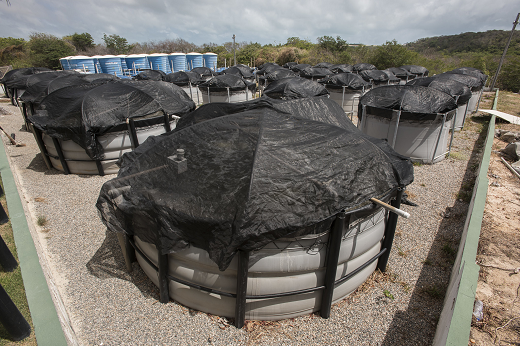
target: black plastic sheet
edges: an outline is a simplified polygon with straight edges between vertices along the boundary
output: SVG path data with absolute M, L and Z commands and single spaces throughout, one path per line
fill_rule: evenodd
M 338 65 L 333 65 L 329 68 L 332 72 L 337 73 L 349 73 L 353 72 L 353 68 L 352 65 L 344 64 L 336 64 Z
M 403 79 L 410 78 L 410 77 L 415 78 L 415 75 L 402 68 L 393 67 L 389 67 L 391 68 L 386 69 L 393 73 L 396 77 Z
M 270 64 L 265 64 L 261 65 L 264 66 L 256 72 L 256 75 L 263 76 L 277 70 L 288 70 L 276 64 L 272 63 Z
M 282 79 L 285 78 L 294 77 L 298 77 L 298 75 L 294 72 L 290 70 L 282 68 L 283 69 L 277 69 L 261 77 L 260 78 L 269 82 Z
M 411 118 L 422 119 L 431 118 L 427 115 L 434 115 L 434 117 L 439 113 L 445 113 L 457 108 L 457 105 L 453 97 L 441 91 L 431 88 L 421 86 L 409 85 L 389 85 L 372 89 L 360 98 L 359 103 L 360 110 L 365 106 L 393 110 L 401 110 L 407 112 L 407 116 L 401 118 Z M 362 116 L 362 111 L 358 111 L 358 116 Z
M 315 68 L 323 68 L 330 69 L 333 65 L 332 63 L 326 62 L 321 62 L 313 66 Z
M 244 78 L 250 78 L 254 77 L 254 76 L 251 69 L 247 66 L 246 65 L 238 64 L 222 71 L 222 74 L 229 74 L 237 76 Z
M 386 142 L 362 134 L 345 116 L 340 106 L 328 98 L 306 99 L 279 102 L 263 99 L 237 104 L 207 104 L 196 110 L 203 120 L 157 137 L 150 138 L 133 152 L 124 155 L 118 177 L 107 182 L 103 185 L 96 205 L 102 220 L 109 230 L 135 236 L 156 246 L 160 254 L 171 253 L 191 245 L 205 250 L 221 270 L 225 270 L 238 250 L 249 251 L 258 249 L 276 239 L 327 231 L 338 212 L 373 212 L 375 208 L 368 198 L 374 197 L 386 200 L 395 193 L 397 187 L 409 185 L 413 180 L 413 165 L 409 159 L 394 152 Z M 185 151 L 185 164 L 179 164 L 175 157 L 178 148 Z
M 413 65 L 404 65 L 400 67 L 400 68 L 404 69 L 413 74 L 417 76 L 424 76 L 424 77 L 428 76 L 429 71 L 424 67 L 423 66 Z
M 427 77 L 423 78 L 419 78 L 411 81 L 406 84 L 409 85 L 416 85 L 433 88 L 441 91 L 448 94 L 457 100 L 457 104 L 460 105 L 466 104 L 470 99 L 472 95 L 470 88 L 462 83 L 452 79 L 448 79 L 431 77 Z
M 336 89 L 341 89 L 345 87 L 352 90 L 361 90 L 365 88 L 370 88 L 371 84 L 363 79 L 360 75 L 351 73 L 340 73 L 334 75 L 328 76 L 318 81 L 321 84 L 325 85 L 329 88 Z
M 309 64 L 296 64 L 298 65 L 293 65 L 289 68 L 293 71 L 299 73 L 306 68 L 311 67 L 313 67 Z
M 160 70 L 145 70 L 133 77 L 133 79 L 138 80 L 148 80 L 159 81 L 163 81 L 165 76 L 166 76 L 166 73 Z
M 389 81 L 394 83 L 396 82 L 400 82 L 400 78 L 397 77 L 393 72 L 388 69 L 384 69 L 386 70 L 381 70 L 381 72 L 385 73 L 387 76 Z
M 175 84 L 179 86 L 186 86 L 190 84 L 194 85 L 198 85 L 206 81 L 197 73 L 189 71 L 181 71 L 168 74 L 164 77 L 164 81 L 169 82 Z
M 311 78 L 323 78 L 329 75 L 333 75 L 333 72 L 327 68 L 313 67 L 308 67 L 300 71 L 300 76 L 306 78 L 310 79 Z
M 235 75 L 231 74 L 225 74 L 223 75 L 219 75 L 212 78 L 199 85 L 200 90 L 206 91 L 209 87 L 210 91 L 227 91 L 228 89 L 231 91 L 238 91 L 247 89 L 251 90 L 255 90 L 256 86 L 256 83 L 245 80 Z
M 290 77 L 277 80 L 272 82 L 264 89 L 263 93 L 271 98 L 288 100 L 291 99 L 320 96 L 327 96 L 329 93 L 325 87 L 315 81 L 299 77 L 294 78 Z
M 484 85 L 487 80 L 488 76 L 480 70 L 475 68 L 469 67 L 460 67 L 462 68 L 457 68 L 451 71 L 445 72 L 448 74 L 458 74 L 469 75 L 474 77 L 479 78 L 480 81 L 482 86 Z
M 454 80 L 459 82 L 467 86 L 473 90 L 479 89 L 483 87 L 483 85 L 480 79 L 479 78 L 468 75 L 455 73 L 444 73 L 433 76 L 431 77 L 434 78 L 442 80 Z
M 373 81 L 377 84 L 378 83 L 386 82 L 385 83 L 389 81 L 389 76 L 385 73 L 383 71 L 377 70 L 364 70 L 359 72 L 359 75 L 366 81 L 371 82 L 369 81 Z
M 264 69 L 269 66 L 280 66 L 276 63 L 272 62 L 267 62 L 257 67 L 258 70 L 260 70 Z
M 47 68 L 41 67 L 32 67 L 28 68 L 21 68 L 8 71 L 0 81 L 0 83 L 4 84 L 7 88 L 11 89 L 16 88 L 20 88 L 24 87 L 27 79 L 30 75 L 46 72 L 52 72 L 53 70 Z
M 374 70 L 378 69 L 374 65 L 366 63 L 359 63 L 352 66 L 354 72 L 360 72 L 366 70 Z
M 143 81 L 122 81 L 110 81 L 103 84 L 87 84 L 71 86 L 57 90 L 46 97 L 34 115 L 28 117 L 29 121 L 41 131 L 52 137 L 64 140 L 72 140 L 83 148 L 92 160 L 104 159 L 103 149 L 97 140 L 98 136 L 113 131 L 127 130 L 126 119 L 131 118 L 144 117 L 157 118 L 160 123 L 163 114 L 181 116 L 196 108 L 195 104 L 181 88 L 171 83 L 147 80 Z
M 196 73 L 202 77 L 215 76 L 217 73 L 209 68 L 207 67 L 198 67 L 194 68 L 190 71 Z
M 284 64 L 283 67 L 285 68 L 289 68 L 289 69 L 294 66 L 298 65 L 298 63 L 294 62 L 288 62 Z

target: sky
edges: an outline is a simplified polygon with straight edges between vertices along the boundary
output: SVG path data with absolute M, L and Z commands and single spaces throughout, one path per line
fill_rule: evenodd
M 127 39 L 130 44 L 181 38 L 194 44 L 212 43 L 221 44 L 232 41 L 232 34 L 236 35 L 236 42 L 257 42 L 263 44 L 274 44 L 285 43 L 289 37 L 298 37 L 315 43 L 317 38 L 325 35 L 335 37 L 339 36 L 351 44 L 379 45 L 394 39 L 403 44 L 427 37 L 493 30 L 510 30 L 520 8 L 520 0 L 391 0 L 302 0 L 296 1 L 274 0 L 264 0 L 260 2 L 231 0 L 224 1 L 206 0 L 104 0 L 10 0 L 11 6 L 7 5 L 6 0 L 0 0 L 0 37 L 29 38 L 30 33 L 41 32 L 61 37 L 75 33 L 89 32 L 97 43 L 103 43 L 103 34 L 116 34 Z

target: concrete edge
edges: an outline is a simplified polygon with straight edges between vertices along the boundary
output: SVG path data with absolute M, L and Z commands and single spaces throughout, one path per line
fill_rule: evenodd
M 68 345 L 63 330 L 42 269 L 38 255 L 27 221 L 25 212 L 18 191 L 15 179 L 11 170 L 4 145 L 3 140 L 0 140 L 0 173 L 3 181 L 9 215 L 11 223 L 27 299 L 38 345 L 43 346 L 47 345 L 51 346 Z
M 456 260 L 452 272 L 446 297 L 434 340 L 433 345 L 468 346 L 474 301 L 476 293 L 480 267 L 476 263 L 476 257 L 486 200 L 489 181 L 487 177 L 494 136 L 496 116 L 492 115 L 489 124 L 483 154 L 475 184 L 469 209 Z M 493 106 L 495 110 L 498 98 L 498 89 L 497 89 Z

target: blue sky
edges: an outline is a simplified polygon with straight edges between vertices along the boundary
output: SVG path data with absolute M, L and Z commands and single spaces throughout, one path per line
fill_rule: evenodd
M 234 33 L 238 42 L 285 43 L 288 37 L 295 36 L 315 42 L 317 37 L 327 35 L 335 37 L 339 35 L 348 42 L 376 45 L 395 39 L 400 43 L 411 42 L 424 37 L 457 34 L 470 31 L 484 31 L 493 29 L 511 30 L 513 21 L 520 10 L 520 0 L 485 1 L 481 0 L 425 0 L 421 1 L 403 0 L 326 0 L 275 1 L 267 0 L 260 2 L 201 0 L 197 1 L 125 0 L 37 0 L 10 0 L 12 6 L 7 6 L 6 0 L 0 0 L 0 37 L 28 38 L 32 32 L 43 32 L 60 37 L 71 34 L 89 32 L 97 43 L 102 43 L 103 34 L 116 34 L 126 38 L 129 43 L 181 38 L 198 45 L 211 42 L 219 44 L 230 41 Z

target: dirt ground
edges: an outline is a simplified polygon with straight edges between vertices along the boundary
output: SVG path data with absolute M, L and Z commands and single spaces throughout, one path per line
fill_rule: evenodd
M 477 256 L 477 264 L 481 266 L 477 288 L 476 299 L 483 301 L 483 319 L 479 321 L 473 316 L 469 345 L 520 345 L 520 301 L 519 297 L 520 289 L 520 180 L 501 162 L 499 150 L 508 144 L 495 137 L 488 173 L 489 185 Z M 497 109 L 518 116 L 520 109 L 520 94 L 502 93 Z M 497 129 L 504 129 L 520 132 L 520 126 L 513 125 L 497 120 Z

